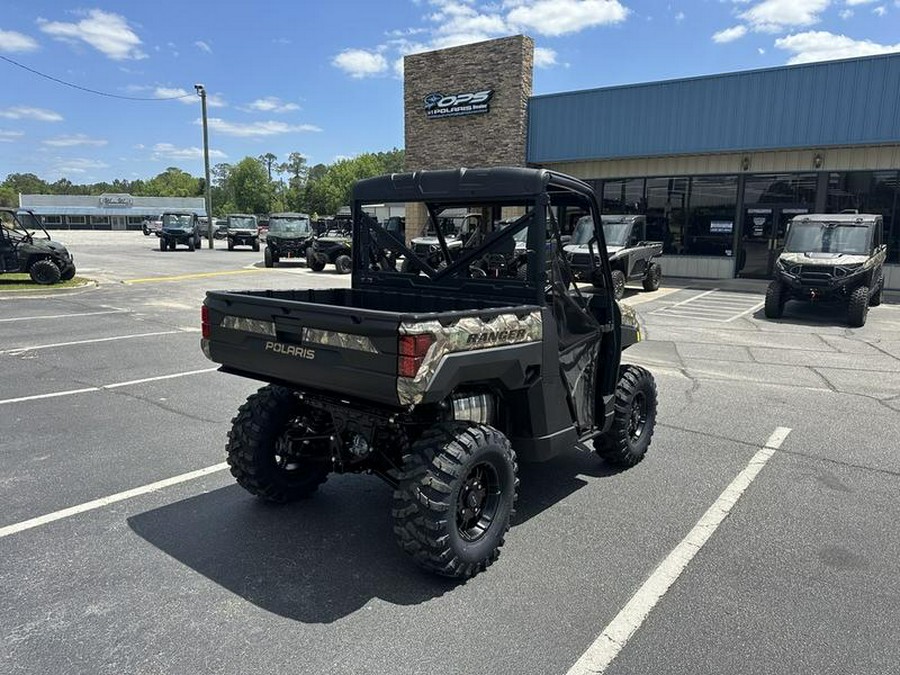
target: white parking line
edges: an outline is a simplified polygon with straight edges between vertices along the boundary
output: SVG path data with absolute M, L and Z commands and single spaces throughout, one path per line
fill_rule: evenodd
M 0 350 L 0 354 L 17 354 L 25 352 L 69 346 L 105 342 L 137 338 L 167 335 L 183 332 L 171 329 L 170 331 L 164 331 L 98 338 L 67 342 L 21 347 L 3 350 Z
M 629 639 L 640 627 L 650 612 L 728 515 L 735 504 L 790 433 L 791 429 L 778 426 L 763 446 L 750 460 L 748 464 L 726 488 L 683 540 L 675 547 L 586 651 L 568 671 L 567 675 L 597 675 L 604 672 L 624 647 Z
M 0 400 L 0 405 L 44 399 L 62 397 L 84 393 L 115 389 L 117 388 L 150 382 L 170 379 L 211 372 L 218 370 L 216 367 L 183 372 L 135 380 L 63 391 L 44 394 L 33 395 Z
M 14 524 L 0 528 L 0 538 L 30 529 L 88 511 L 93 510 L 118 502 L 221 471 L 228 468 L 228 463 L 221 463 L 166 479 L 77 505 Z
M 128 313 L 129 310 L 106 310 L 102 311 L 48 315 L 8 318 L 0 319 L 0 323 L 7 323 L 25 321 L 41 320 L 56 319 L 78 317 L 104 315 L 113 314 Z

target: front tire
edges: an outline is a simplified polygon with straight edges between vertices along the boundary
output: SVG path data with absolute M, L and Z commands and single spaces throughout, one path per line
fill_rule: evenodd
M 420 567 L 447 577 L 468 578 L 484 570 L 498 558 L 513 515 L 518 486 L 516 456 L 507 438 L 493 427 L 462 422 L 436 424 L 425 432 L 412 446 L 404 457 L 399 480 L 393 496 L 394 531 L 400 546 Z
M 651 292 L 659 290 L 662 273 L 661 266 L 657 263 L 650 263 L 642 283 L 645 291 Z
M 305 428 L 309 435 L 327 434 L 329 430 L 324 428 L 321 419 L 317 419 L 313 412 L 301 403 L 290 389 L 275 385 L 266 385 L 248 398 L 232 421 L 232 428 L 228 435 L 227 460 L 233 475 L 244 489 L 265 501 L 277 503 L 285 503 L 308 497 L 325 481 L 329 472 L 328 464 L 297 456 L 289 456 L 284 434 L 291 428 L 296 441 L 296 428 Z M 310 443 L 327 443 L 327 441 L 310 441 Z M 331 456 L 326 452 L 324 458 Z
M 340 274 L 347 274 L 351 272 L 352 268 L 352 258 L 348 255 L 344 254 L 339 256 L 335 259 L 335 263 L 334 263 L 336 271 Z
M 613 292 L 614 298 L 618 300 L 622 299 L 624 296 L 626 280 L 625 274 L 620 270 L 612 270 L 611 273 Z
M 51 285 L 59 282 L 61 278 L 60 268 L 51 260 L 44 259 L 34 262 L 29 270 L 30 277 L 34 283 L 44 285 Z
M 74 265 L 70 265 L 61 271 L 61 275 L 60 277 L 62 281 L 68 281 L 74 278 L 76 273 L 76 269 Z
M 167 243 L 165 238 L 161 237 L 160 236 L 159 245 L 159 250 L 162 251 L 166 251 L 168 247 Z
M 883 292 L 884 288 L 884 278 L 882 273 L 879 279 L 876 292 L 870 297 L 869 303 L 869 307 L 875 307 L 880 305 L 882 301 Z
M 643 459 L 650 444 L 654 430 L 657 407 L 657 393 L 655 381 L 651 373 L 642 367 L 626 365 L 621 367 L 615 393 L 613 422 L 609 430 L 594 442 L 595 452 L 609 464 L 619 467 L 627 468 L 635 465 Z
M 229 239 L 227 245 L 227 247 L 229 251 L 233 251 L 234 249 L 234 244 L 233 240 Z
M 192 252 L 195 251 L 195 243 L 193 239 L 191 239 L 187 241 L 188 250 Z
M 782 284 L 778 280 L 774 280 L 768 285 L 765 298 L 764 313 L 767 319 L 777 319 L 782 317 L 786 301 Z
M 307 252 L 307 267 L 315 272 L 319 272 L 324 270 L 326 263 L 325 259 L 319 257 L 316 253 Z
M 858 287 L 852 291 L 848 305 L 848 323 L 850 327 L 861 327 L 865 325 L 869 304 L 869 287 L 865 285 Z
M 264 253 L 264 265 L 266 268 L 270 268 L 274 267 L 274 256 L 270 247 L 266 246 Z

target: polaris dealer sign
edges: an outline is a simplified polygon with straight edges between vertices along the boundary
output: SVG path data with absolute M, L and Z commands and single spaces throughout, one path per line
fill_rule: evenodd
M 486 90 L 477 92 L 462 93 L 447 95 L 437 92 L 430 93 L 424 99 L 426 114 L 427 118 L 437 118 L 461 116 L 488 113 L 490 109 L 490 102 L 494 90 Z

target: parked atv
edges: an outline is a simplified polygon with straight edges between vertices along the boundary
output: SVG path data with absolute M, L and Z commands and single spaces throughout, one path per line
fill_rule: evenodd
M 189 251 L 195 251 L 201 248 L 200 228 L 198 216 L 194 213 L 176 212 L 166 212 L 161 215 L 162 225 L 159 244 L 160 251 L 175 250 L 177 244 L 186 245 Z
M 307 267 L 316 272 L 322 271 L 327 264 L 333 264 L 338 274 L 347 274 L 351 272 L 352 268 L 351 250 L 352 244 L 352 237 L 350 231 L 333 230 L 328 232 L 323 236 L 314 238 L 312 245 L 307 249 Z
M 307 249 L 311 246 L 314 239 L 314 235 L 308 214 L 299 213 L 274 213 L 269 217 L 269 227 L 266 239 L 266 247 L 264 251 L 264 263 L 266 267 L 275 267 L 282 258 L 300 258 L 306 256 Z
M 660 264 L 652 259 L 662 255 L 663 242 L 646 241 L 646 218 L 642 216 L 618 215 L 602 215 L 602 224 L 615 292 L 616 299 L 623 298 L 626 282 L 633 280 L 640 280 L 645 291 L 659 290 L 662 273 Z M 593 221 L 587 216 L 578 220 L 571 241 L 565 248 L 573 271 L 577 279 L 590 282 L 597 286 L 603 286 L 603 281 L 596 276 L 596 265 L 591 261 L 600 255 L 593 237 Z
M 253 251 L 260 251 L 258 219 L 255 215 L 239 214 L 229 214 L 226 216 L 227 224 L 226 228 L 227 246 L 229 251 L 234 250 L 235 246 L 242 245 L 250 245 Z
M 835 301 L 846 307 L 848 323 L 853 327 L 860 327 L 865 324 L 869 307 L 881 304 L 884 285 L 884 265 L 888 248 L 883 239 L 883 219 L 881 215 L 861 214 L 804 214 L 794 217 L 789 223 L 783 250 L 775 264 L 774 278 L 767 289 L 764 312 L 767 318 L 781 318 L 787 300 L 817 301 Z
M 427 260 L 431 265 L 440 264 L 444 256 L 441 245 L 445 246 L 451 260 L 455 260 L 464 246 L 468 244 L 473 234 L 477 232 L 482 217 L 478 214 L 465 213 L 455 209 L 441 215 L 436 224 L 429 219 L 421 236 L 411 239 L 411 249 L 418 258 Z M 412 258 L 404 261 L 401 270 L 405 273 L 419 273 L 422 268 Z
M 579 209 L 590 214 L 600 229 L 597 200 L 590 185 L 560 173 L 526 167 L 415 172 L 358 181 L 353 192 L 352 288 L 208 292 L 201 312 L 201 350 L 225 372 L 270 382 L 248 398 L 234 417 L 225 450 L 232 474 L 243 488 L 267 502 L 284 503 L 308 497 L 333 473 L 371 473 L 383 479 L 393 491 L 391 515 L 398 544 L 419 565 L 439 575 L 468 578 L 484 570 L 498 558 L 513 517 L 517 495 L 519 461 L 543 461 L 589 447 L 608 464 L 625 469 L 642 461 L 650 445 L 656 419 L 657 389 L 647 369 L 622 363 L 622 351 L 642 339 L 635 311 L 615 302 L 608 258 L 601 252 L 596 273 L 604 287 L 587 296 L 572 283 L 554 210 Z M 482 220 L 476 241 L 452 259 L 440 228 L 437 235 L 444 259 L 436 265 L 419 256 L 362 209 L 365 203 L 419 203 L 431 220 L 463 203 L 484 214 L 512 205 L 524 215 L 498 230 L 499 220 Z M 514 236 L 526 231 L 526 272 L 488 278 L 474 270 L 485 257 L 515 250 Z M 400 257 L 417 264 L 419 275 L 399 271 Z M 605 252 L 602 228 L 596 239 Z
M 0 273 L 26 272 L 35 283 L 47 285 L 72 279 L 76 270 L 73 258 L 65 246 L 61 243 L 52 241 L 49 235 L 42 225 L 40 219 L 28 210 L 17 210 L 9 208 L 0 208 Z

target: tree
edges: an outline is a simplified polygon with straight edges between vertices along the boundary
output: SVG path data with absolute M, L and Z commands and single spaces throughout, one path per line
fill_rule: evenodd
M 10 188 L 18 194 L 47 194 L 49 191 L 49 185 L 33 173 L 13 173 L 8 175 L 3 184 L 5 187 Z
M 290 175 L 288 183 L 291 188 L 297 189 L 301 189 L 306 183 L 309 170 L 305 156 L 298 152 L 291 152 L 288 157 L 287 161 L 279 165 L 279 171 Z
M 237 211 L 252 213 L 267 213 L 271 200 L 272 188 L 265 169 L 258 160 L 251 157 L 246 157 L 233 167 L 227 182 L 229 186 L 232 200 Z
M 176 167 L 168 167 L 165 171 L 146 182 L 143 188 L 143 194 L 147 196 L 186 197 L 203 196 L 202 179 L 194 177 Z
M 269 182 L 273 181 L 272 180 L 272 170 L 273 166 L 277 160 L 277 156 L 270 152 L 259 156 L 258 160 L 266 169 Z
M 0 186 L 0 206 L 11 207 L 15 208 L 19 206 L 19 200 L 18 193 L 12 188 L 4 186 Z

